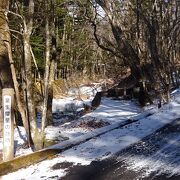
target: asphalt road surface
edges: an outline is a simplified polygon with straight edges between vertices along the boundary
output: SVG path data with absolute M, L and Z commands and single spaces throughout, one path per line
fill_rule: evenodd
M 60 179 L 67 180 L 138 180 L 142 179 L 149 180 L 163 180 L 167 179 L 172 180 L 180 180 L 180 119 L 176 119 L 173 123 L 165 126 L 154 133 L 148 136 L 140 141 L 121 151 L 114 156 L 108 159 L 101 161 L 93 161 L 90 165 L 86 166 L 82 166 L 78 165 L 74 166 L 70 163 L 58 164 L 54 165 L 54 169 L 63 168 L 67 168 L 67 175 Z

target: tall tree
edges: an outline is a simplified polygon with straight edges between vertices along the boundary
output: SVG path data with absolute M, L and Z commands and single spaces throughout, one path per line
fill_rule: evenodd
M 45 65 L 44 82 L 44 98 L 43 102 L 42 117 L 42 125 L 41 129 L 43 133 L 45 128 L 47 121 L 47 112 L 48 102 L 49 86 L 49 81 L 50 65 L 50 58 L 51 46 L 50 48 L 51 42 L 50 27 L 49 23 L 50 25 L 50 19 L 48 15 L 49 9 L 49 3 L 48 1 L 44 2 L 46 3 L 46 11 L 47 11 L 45 23 L 46 39 L 46 54 L 45 58 L 46 60 Z
M 8 49 L 8 43 L 10 43 L 10 35 L 8 23 L 7 17 L 7 13 L 9 8 L 9 1 L 4 0 L 0 0 L 0 87 L 1 85 L 0 89 L 2 90 L 2 88 L 13 88 L 13 83 L 11 71 L 10 66 L 9 56 Z M 0 134 L 2 131 L 2 116 L 1 114 L 0 121 Z M 2 106 L 2 94 L 0 90 L 0 94 L 1 100 L 0 98 L 1 108 Z
M 137 82 L 146 80 L 150 81 L 153 85 L 152 87 L 161 91 L 166 94 L 166 100 L 169 100 L 169 94 L 171 83 L 174 79 L 170 77 L 171 72 L 170 71 L 172 64 L 171 56 L 170 54 L 174 51 L 169 51 L 168 46 L 172 48 L 172 41 L 167 37 L 172 37 L 173 30 L 177 28 L 178 22 L 176 17 L 178 11 L 176 7 L 177 3 L 176 1 L 142 1 L 136 0 L 126 1 L 110 0 L 112 1 L 102 0 L 96 0 L 95 2 L 91 1 L 95 11 L 94 20 L 91 16 L 91 21 L 94 28 L 94 33 L 97 44 L 103 49 L 110 52 L 121 59 L 123 59 L 125 64 L 131 68 L 131 74 L 135 77 Z M 109 25 L 111 28 L 111 32 L 113 35 L 113 39 L 109 41 L 108 37 L 102 38 L 102 33 L 98 30 L 97 21 L 108 21 Z M 97 19 L 97 16 L 99 9 L 100 6 L 103 10 L 105 18 Z M 171 8 L 174 8 L 173 12 L 172 13 Z M 176 45 L 175 49 L 179 46 Z M 169 24 L 167 27 L 167 22 Z

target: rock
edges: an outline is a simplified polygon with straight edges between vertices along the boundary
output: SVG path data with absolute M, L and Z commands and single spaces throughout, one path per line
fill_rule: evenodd
M 102 92 L 97 92 L 93 100 L 92 99 L 91 107 L 92 105 L 92 109 L 96 109 L 100 104 L 101 102 Z

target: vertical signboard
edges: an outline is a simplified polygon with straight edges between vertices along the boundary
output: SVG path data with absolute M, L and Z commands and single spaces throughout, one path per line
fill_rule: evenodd
M 11 88 L 5 88 L 7 89 L 3 89 L 2 93 L 3 103 L 3 138 L 3 160 L 6 161 L 13 159 L 14 155 L 14 119 L 13 108 L 14 94 L 14 90 Z

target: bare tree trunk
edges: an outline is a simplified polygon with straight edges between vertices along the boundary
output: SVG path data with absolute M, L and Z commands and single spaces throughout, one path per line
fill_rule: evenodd
M 55 79 L 56 74 L 57 72 L 57 68 L 56 70 L 57 66 L 57 42 L 59 37 L 57 37 L 59 36 L 55 34 L 57 33 L 58 35 L 58 32 L 56 32 L 55 20 L 54 14 L 52 20 L 53 22 L 49 25 L 51 26 L 50 33 L 50 34 L 52 41 L 51 48 L 52 46 L 52 56 L 50 69 L 49 80 L 49 84 L 53 84 L 52 83 Z
M 34 2 L 33 0 L 29 0 L 28 12 L 28 16 L 27 17 L 24 21 L 24 31 L 23 35 L 24 47 L 24 63 L 25 69 L 26 89 L 26 93 L 27 111 L 28 121 L 29 121 L 32 138 L 34 145 L 35 149 L 41 149 L 42 145 L 42 137 L 41 133 L 38 129 L 37 126 L 36 117 L 34 100 L 33 93 L 33 89 L 32 68 L 31 61 L 32 59 L 30 45 L 30 37 L 32 32 L 33 26 L 33 22 L 34 6 Z
M 10 35 L 9 34 L 9 30 L 7 18 L 7 12 L 9 5 L 9 1 L 0 0 L 0 82 L 1 86 L 0 88 L 13 88 L 13 83 L 10 66 L 9 60 L 8 49 L 6 42 L 9 42 L 10 38 L 9 40 Z M 3 126 L 2 125 L 2 119 L 0 121 L 0 134 L 1 136 Z M 0 94 L 0 110 L 2 107 L 2 94 Z M 2 117 L 3 116 L 0 116 L 1 119 Z
M 112 8 L 113 8 L 113 3 L 115 2 L 111 2 L 111 3 L 107 0 L 102 1 L 96 0 L 96 1 L 103 9 L 108 17 L 109 22 L 112 30 L 113 35 L 116 41 L 117 47 L 118 45 L 118 50 L 123 56 L 126 60 L 126 64 L 128 64 L 131 69 L 131 72 L 134 77 L 137 81 L 142 78 L 143 74 L 142 73 L 142 69 L 140 64 L 140 60 L 138 55 L 135 51 L 134 49 L 127 40 L 120 26 L 120 23 L 118 22 L 118 18 L 113 14 L 114 12 Z M 97 41 L 97 36 L 96 39 Z
M 18 87 L 19 86 L 17 81 L 16 72 L 14 65 L 14 62 L 12 56 L 11 46 L 11 42 L 9 41 L 7 45 L 8 46 L 8 50 L 9 56 L 10 64 L 12 75 L 12 77 L 13 79 L 15 92 L 16 100 L 19 112 L 20 112 L 23 123 L 24 126 L 27 134 L 28 145 L 30 146 L 31 142 L 30 129 L 29 124 L 27 120 L 26 110 L 21 101 L 20 94 Z
M 51 40 L 50 36 L 49 23 L 49 19 L 50 18 L 46 17 L 46 29 L 45 27 L 46 31 L 46 63 L 45 67 L 44 84 L 44 99 L 43 103 L 42 118 L 42 123 L 41 130 L 43 133 L 47 122 L 47 105 L 48 101 L 49 85 L 49 78 L 50 62 L 50 43 L 51 45 L 50 40 Z
M 59 34 L 57 24 L 57 18 L 55 13 L 56 11 L 56 4 L 53 4 L 51 8 L 52 10 L 52 21 L 50 25 L 51 26 L 50 30 L 50 34 L 52 41 L 51 48 L 52 46 L 52 53 L 50 66 L 49 73 L 49 79 L 48 92 L 47 109 L 47 125 L 52 125 L 53 123 L 52 108 L 53 90 L 53 83 L 56 78 L 57 80 L 57 52 L 58 44 Z
M 48 93 L 47 110 L 47 125 L 49 125 L 53 124 L 52 109 L 53 90 L 53 83 L 54 81 L 57 77 L 57 52 L 58 40 L 59 36 L 58 34 L 58 30 L 56 26 L 56 21 L 54 13 L 53 15 L 53 20 L 51 24 L 51 29 L 50 33 L 52 41 L 52 57 L 50 65 L 49 74 L 49 80 Z M 52 7 L 53 9 L 56 7 Z

